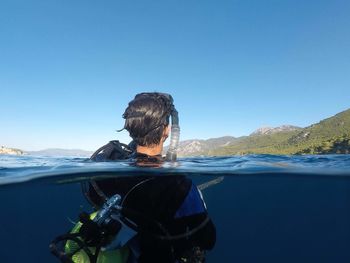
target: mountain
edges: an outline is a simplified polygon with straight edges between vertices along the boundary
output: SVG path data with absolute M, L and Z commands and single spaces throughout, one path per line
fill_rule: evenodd
M 272 134 L 280 132 L 285 132 L 297 130 L 301 130 L 302 128 L 296 126 L 290 125 L 283 125 L 275 128 L 271 127 L 262 127 L 256 130 L 252 133 L 250 134 L 251 136 L 256 135 L 263 135 Z
M 212 148 L 223 147 L 237 140 L 237 138 L 230 136 L 223 136 L 225 137 L 214 138 L 206 140 L 201 140 L 197 139 L 181 141 L 179 144 L 178 151 L 178 155 L 183 157 L 187 156 L 204 155 L 208 155 Z M 167 151 L 168 147 L 164 147 L 164 153 Z
M 50 156 L 60 156 L 79 157 L 89 157 L 91 156 L 93 152 L 89 151 L 82 150 L 78 149 L 64 149 L 55 148 L 51 148 L 47 149 L 38 151 L 32 151 L 26 152 L 31 155 Z
M 210 155 L 222 155 L 245 154 L 257 153 L 276 154 L 321 154 L 344 153 L 350 153 L 350 109 L 349 109 L 329 118 L 323 120 L 318 123 L 314 124 L 302 129 L 292 129 L 271 133 L 265 130 L 264 133 L 256 133 L 246 137 L 243 137 L 239 140 L 223 147 L 218 147 L 210 151 Z
M 339 113 L 332 117 L 323 120 L 304 129 L 298 133 L 289 138 L 285 145 L 292 145 L 296 149 L 296 153 L 308 153 L 312 154 L 323 153 L 350 153 L 350 109 Z
M 189 140 L 181 142 L 178 151 L 178 156 L 197 156 L 201 155 L 212 156 L 216 156 L 242 154 L 321 154 L 344 153 L 350 153 L 350 108 L 333 116 L 311 125 L 305 128 L 289 125 L 284 125 L 277 127 L 263 127 L 258 129 L 249 135 L 236 138 L 230 136 L 205 140 Z

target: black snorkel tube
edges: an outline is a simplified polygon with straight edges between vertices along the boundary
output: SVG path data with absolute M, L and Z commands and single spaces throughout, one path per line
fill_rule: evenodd
M 165 159 L 168 161 L 176 161 L 177 157 L 177 150 L 179 143 L 180 134 L 180 130 L 178 112 L 175 108 L 176 107 L 172 104 L 171 115 L 171 130 L 170 143 Z M 171 95 L 169 95 L 171 99 L 172 102 L 173 102 Z

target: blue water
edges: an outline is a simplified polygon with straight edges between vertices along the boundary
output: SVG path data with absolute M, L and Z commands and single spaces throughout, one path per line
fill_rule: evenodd
M 152 173 L 163 174 L 186 174 L 198 185 L 205 186 L 207 181 L 217 182 L 202 190 L 210 214 L 217 228 L 217 242 L 215 248 L 208 253 L 207 262 L 280 262 L 350 262 L 350 155 L 294 156 L 257 155 L 213 158 L 191 158 L 181 159 L 175 164 L 166 164 L 161 168 L 139 168 L 132 166 L 130 162 L 102 163 L 92 163 L 83 158 L 63 158 L 20 156 L 0 156 L 0 199 L 1 205 L 0 228 L 0 262 L 58 262 L 49 252 L 48 245 L 53 238 L 69 230 L 81 211 L 92 211 L 81 192 L 80 182 L 92 178 L 119 176 L 129 176 Z

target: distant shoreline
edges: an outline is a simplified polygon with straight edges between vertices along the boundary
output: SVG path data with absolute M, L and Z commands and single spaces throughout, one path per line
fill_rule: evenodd
M 3 146 L 1 146 L 0 150 L 0 154 L 15 155 L 23 155 L 24 153 L 25 152 L 19 149 L 11 148 L 10 148 Z
M 288 125 L 283 125 L 275 128 L 267 127 L 260 128 L 247 136 L 237 137 L 227 136 L 202 140 L 197 139 L 180 141 L 177 151 L 178 157 L 213 156 L 226 156 L 256 154 L 289 155 L 301 155 L 305 154 L 309 155 L 330 154 L 350 154 L 350 109 L 349 109 L 304 128 Z M 45 156 L 61 156 L 84 157 L 90 157 L 94 152 L 78 149 L 66 149 L 52 148 L 39 151 L 23 151 L 19 149 L 7 148 L 2 146 L 0 150 L 0 154 L 4 154 L 21 155 L 25 154 Z M 167 148 L 166 146 L 163 151 L 166 152 Z

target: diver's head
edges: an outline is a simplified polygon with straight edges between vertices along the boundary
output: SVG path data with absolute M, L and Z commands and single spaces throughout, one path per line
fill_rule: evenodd
M 165 141 L 169 134 L 169 121 L 173 106 L 171 97 L 161 93 L 141 93 L 136 95 L 134 99 L 130 102 L 123 115 L 125 122 L 124 128 L 128 131 L 131 137 L 137 145 L 147 147 L 157 146 Z

